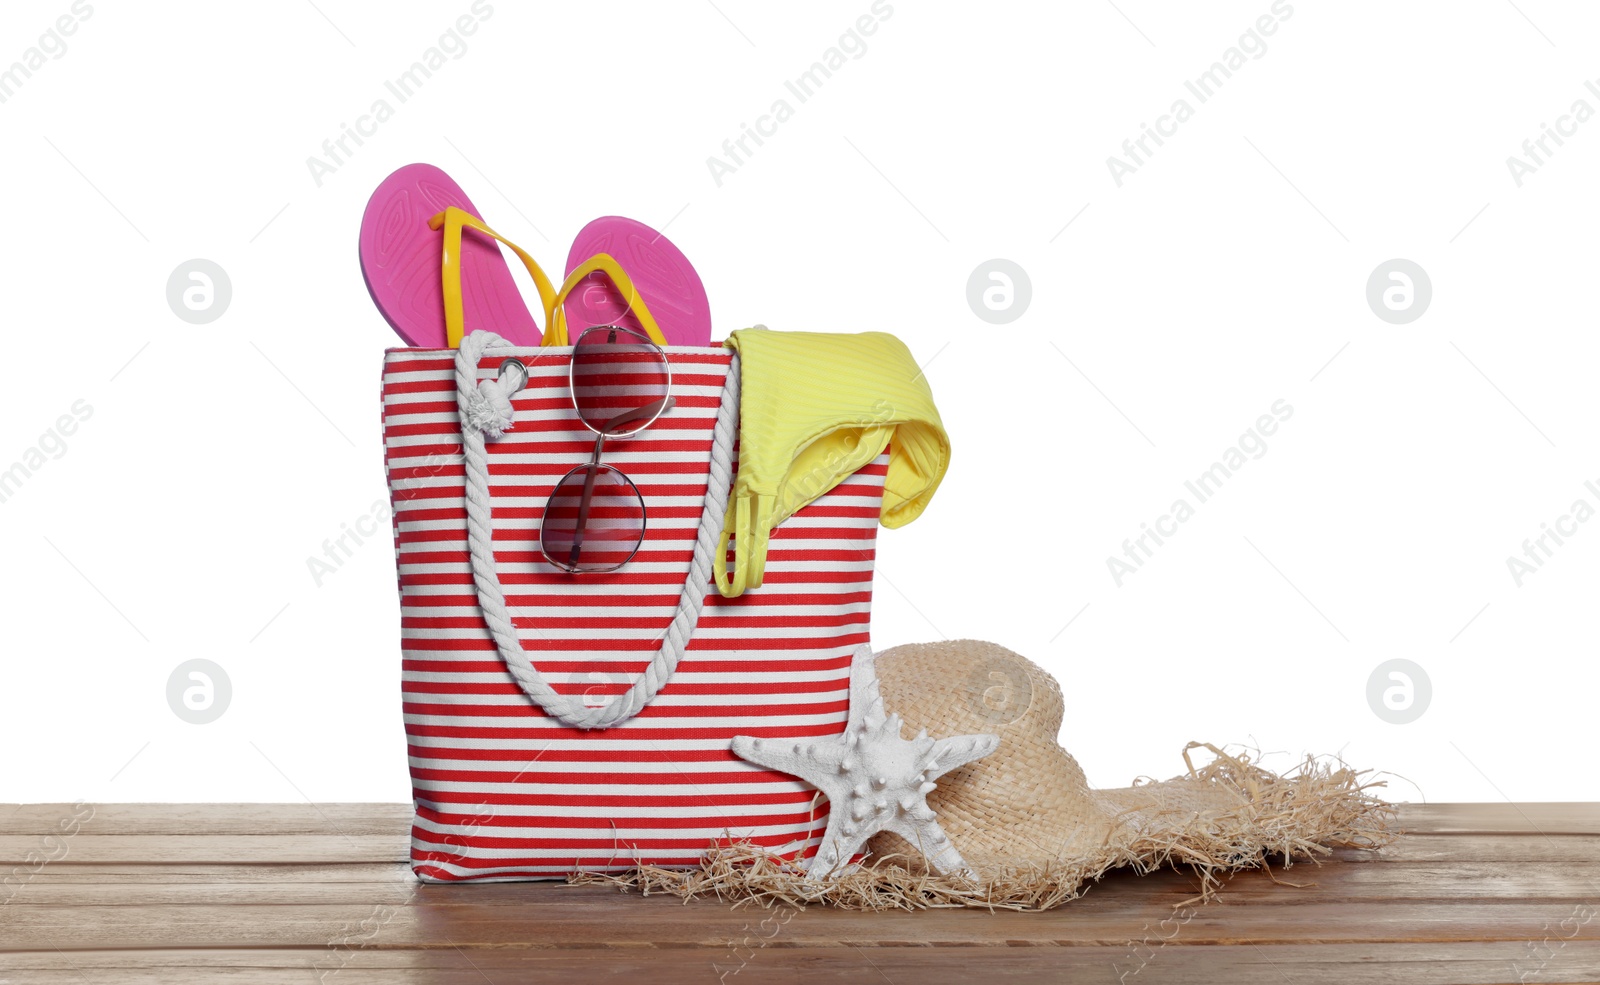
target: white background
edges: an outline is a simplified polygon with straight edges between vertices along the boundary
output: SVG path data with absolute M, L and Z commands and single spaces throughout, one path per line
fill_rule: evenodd
M 1594 227 L 1600 120 L 1588 122 L 1518 188 L 1505 161 L 1571 105 L 1600 74 L 1600 11 L 1554 0 L 1336 4 L 1301 1 L 1254 58 L 1118 188 L 1106 164 L 1253 24 L 1271 1 L 895 4 L 866 45 L 719 187 L 706 164 L 869 10 L 869 1 L 520 4 L 499 0 L 469 44 L 319 187 L 305 164 L 470 8 L 470 2 L 103 3 L 0 110 L 7 208 L 0 242 L 7 362 L 0 400 L 0 470 L 21 458 L 78 399 L 94 414 L 0 509 L 0 800 L 408 800 L 392 552 L 382 534 L 317 588 L 306 560 L 384 499 L 377 406 L 381 350 L 396 342 L 361 285 L 355 238 L 367 194 L 394 167 L 427 160 L 455 175 L 493 224 L 556 269 L 585 221 L 612 212 L 664 227 L 704 275 L 717 327 L 896 332 L 926 366 L 956 448 L 949 478 L 922 520 L 881 535 L 873 643 L 991 638 L 1047 666 L 1068 696 L 1062 740 L 1099 786 L 1179 773 L 1186 740 L 1254 743 L 1282 768 L 1309 751 L 1397 774 L 1389 793 L 1405 800 L 1600 800 L 1590 749 L 1600 523 L 1588 523 L 1519 588 L 1505 562 L 1598 481 Z M 1106 564 L 1280 398 L 1294 417 L 1121 588 Z M 166 306 L 167 275 L 194 256 L 221 263 L 233 280 L 232 306 L 212 325 L 190 327 Z M 165 702 L 172 668 L 195 656 L 221 663 L 233 681 L 232 707 L 213 725 L 180 722 Z M 1369 272 L 1400 256 L 1431 274 L 1432 306 L 1407 326 L 1380 321 L 1364 299 Z M 1367 704 L 1368 675 L 1396 656 L 1416 661 L 1432 680 L 1432 705 L 1412 725 L 1387 724 Z M 967 307 L 968 275 L 997 256 L 1030 274 L 1033 301 L 1018 321 L 991 327 Z M 25 52 L 70 3 L 9 0 L 0 11 L 0 66 Z

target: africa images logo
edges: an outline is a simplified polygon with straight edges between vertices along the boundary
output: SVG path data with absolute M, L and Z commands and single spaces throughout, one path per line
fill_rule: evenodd
M 487 0 L 474 0 L 468 13 L 460 15 L 419 58 L 394 78 L 383 80 L 384 90 L 401 105 L 418 93 L 425 84 L 451 60 L 460 60 L 470 49 L 466 37 L 477 33 L 483 23 L 491 19 L 495 11 Z M 338 123 L 339 135 L 322 142 L 322 156 L 314 154 L 307 158 L 306 165 L 311 178 L 319 189 L 327 176 L 334 174 L 354 156 L 355 149 L 365 145 L 364 138 L 375 137 L 380 127 L 395 115 L 395 105 L 381 97 L 373 101 L 367 113 L 356 116 L 354 125 Z
M 1507 555 L 1506 566 L 1517 588 L 1523 587 L 1527 578 L 1540 572 L 1548 561 L 1554 558 L 1555 552 L 1580 532 L 1582 526 L 1598 513 L 1595 503 L 1600 503 L 1600 483 L 1592 480 L 1585 482 L 1585 490 L 1593 499 L 1582 497 L 1575 499 L 1567 511 L 1550 522 L 1541 523 L 1539 536 L 1523 539 L 1521 556 Z
M 894 8 L 885 0 L 874 0 L 868 13 L 860 15 L 850 28 L 809 67 L 793 79 L 784 79 L 784 91 L 802 105 L 819 92 L 825 83 L 851 60 L 860 60 L 868 50 L 867 37 L 876 33 L 881 25 L 893 16 Z M 725 178 L 749 163 L 756 149 L 764 145 L 764 138 L 775 137 L 780 126 L 795 115 L 795 105 L 781 97 L 772 102 L 767 112 L 756 117 L 753 127 L 743 122 L 739 124 L 740 135 L 722 143 L 722 156 L 710 155 L 706 162 L 711 177 L 717 187 L 722 187 Z
M 1123 556 L 1107 555 L 1106 566 L 1117 587 L 1122 588 L 1126 578 L 1137 573 L 1154 557 L 1155 551 L 1178 533 L 1183 525 L 1195 516 L 1199 506 L 1209 501 L 1251 460 L 1260 460 L 1270 450 L 1267 438 L 1272 436 L 1294 415 L 1294 409 L 1285 399 L 1278 399 L 1239 438 L 1235 444 L 1226 448 L 1212 465 L 1193 479 L 1185 481 L 1184 488 L 1194 499 L 1193 503 L 1185 496 L 1178 497 L 1166 512 L 1150 523 L 1142 523 L 1139 536 L 1123 539 Z
M 48 64 L 48 60 L 60 60 L 68 51 L 67 37 L 76 34 L 82 23 L 93 17 L 94 9 L 86 0 L 75 0 L 67 13 L 60 15 L 39 37 L 35 44 L 24 51 L 19 59 L 8 66 L 0 67 L 0 104 L 7 102 L 31 79 Z
M 1185 90 L 1201 105 L 1207 102 L 1250 61 L 1262 58 L 1269 51 L 1266 38 L 1276 34 L 1283 23 L 1291 19 L 1294 10 L 1287 0 L 1274 0 L 1268 13 L 1263 14 L 1223 53 L 1221 58 L 1195 77 L 1184 81 Z M 1136 173 L 1140 167 L 1149 163 L 1154 153 L 1150 141 L 1160 147 L 1194 116 L 1197 108 L 1186 98 L 1180 97 L 1170 105 L 1168 112 L 1155 118 L 1154 126 L 1140 122 L 1140 136 L 1124 140 L 1122 145 L 1123 157 L 1109 155 L 1106 162 L 1110 175 L 1117 187 L 1122 187 L 1126 176 Z

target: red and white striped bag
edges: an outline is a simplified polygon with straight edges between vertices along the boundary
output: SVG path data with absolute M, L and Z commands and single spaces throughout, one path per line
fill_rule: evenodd
M 827 805 L 801 780 L 742 761 L 729 751 L 732 736 L 803 737 L 842 734 L 847 717 L 852 653 L 868 639 L 874 553 L 887 453 L 773 529 L 762 586 L 730 600 L 707 588 L 711 555 L 702 543 L 708 521 L 721 533 L 738 418 L 737 355 L 722 348 L 668 347 L 675 406 L 642 432 L 605 443 L 605 462 L 631 475 L 644 497 L 649 518 L 644 545 L 618 573 L 575 576 L 556 569 L 540 554 L 538 532 L 545 501 L 562 475 L 588 459 L 594 437 L 578 420 L 569 392 L 570 347 L 513 348 L 488 333 L 473 333 L 459 350 L 396 349 L 386 352 L 383 387 L 384 432 L 401 600 L 404 708 L 416 813 L 412 836 L 413 869 L 424 881 L 550 879 L 581 869 L 616 872 L 641 863 L 693 866 L 711 843 L 743 839 L 779 850 L 813 854 L 827 823 Z M 462 409 L 493 389 L 502 361 L 514 355 L 528 367 L 528 384 L 512 398 L 514 426 L 496 440 L 462 425 Z M 596 720 L 638 712 L 607 728 L 575 728 L 544 710 L 554 701 Z M 498 591 L 510 618 L 498 640 L 492 628 Z M 679 640 L 676 666 L 661 662 L 668 638 Z

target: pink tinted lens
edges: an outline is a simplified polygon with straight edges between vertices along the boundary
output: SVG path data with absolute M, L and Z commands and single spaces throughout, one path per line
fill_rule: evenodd
M 585 465 L 567 474 L 559 483 L 549 499 L 541 523 L 541 548 L 547 560 L 567 571 L 600 572 L 618 569 L 630 559 L 642 543 L 645 526 L 645 510 L 641 494 L 631 481 L 617 470 L 605 465 Z
M 621 327 L 603 326 L 586 330 L 575 343 L 572 367 L 572 396 L 579 416 L 590 429 L 609 435 L 629 434 L 649 425 L 658 414 L 669 390 L 669 370 L 665 354 L 645 336 Z

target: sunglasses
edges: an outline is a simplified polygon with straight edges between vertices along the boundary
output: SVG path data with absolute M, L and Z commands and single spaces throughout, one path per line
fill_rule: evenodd
M 646 526 L 645 503 L 637 486 L 623 471 L 601 462 L 605 442 L 641 432 L 674 406 L 669 362 L 664 351 L 643 334 L 620 326 L 597 326 L 584 331 L 575 342 L 569 375 L 572 402 L 580 420 L 596 437 L 590 461 L 569 471 L 556 485 L 546 504 L 540 531 L 541 554 L 554 566 L 571 573 L 599 573 L 615 571 L 630 561 L 643 544 Z M 521 371 L 525 385 L 528 371 L 520 361 L 511 358 L 501 365 L 500 372 Z

